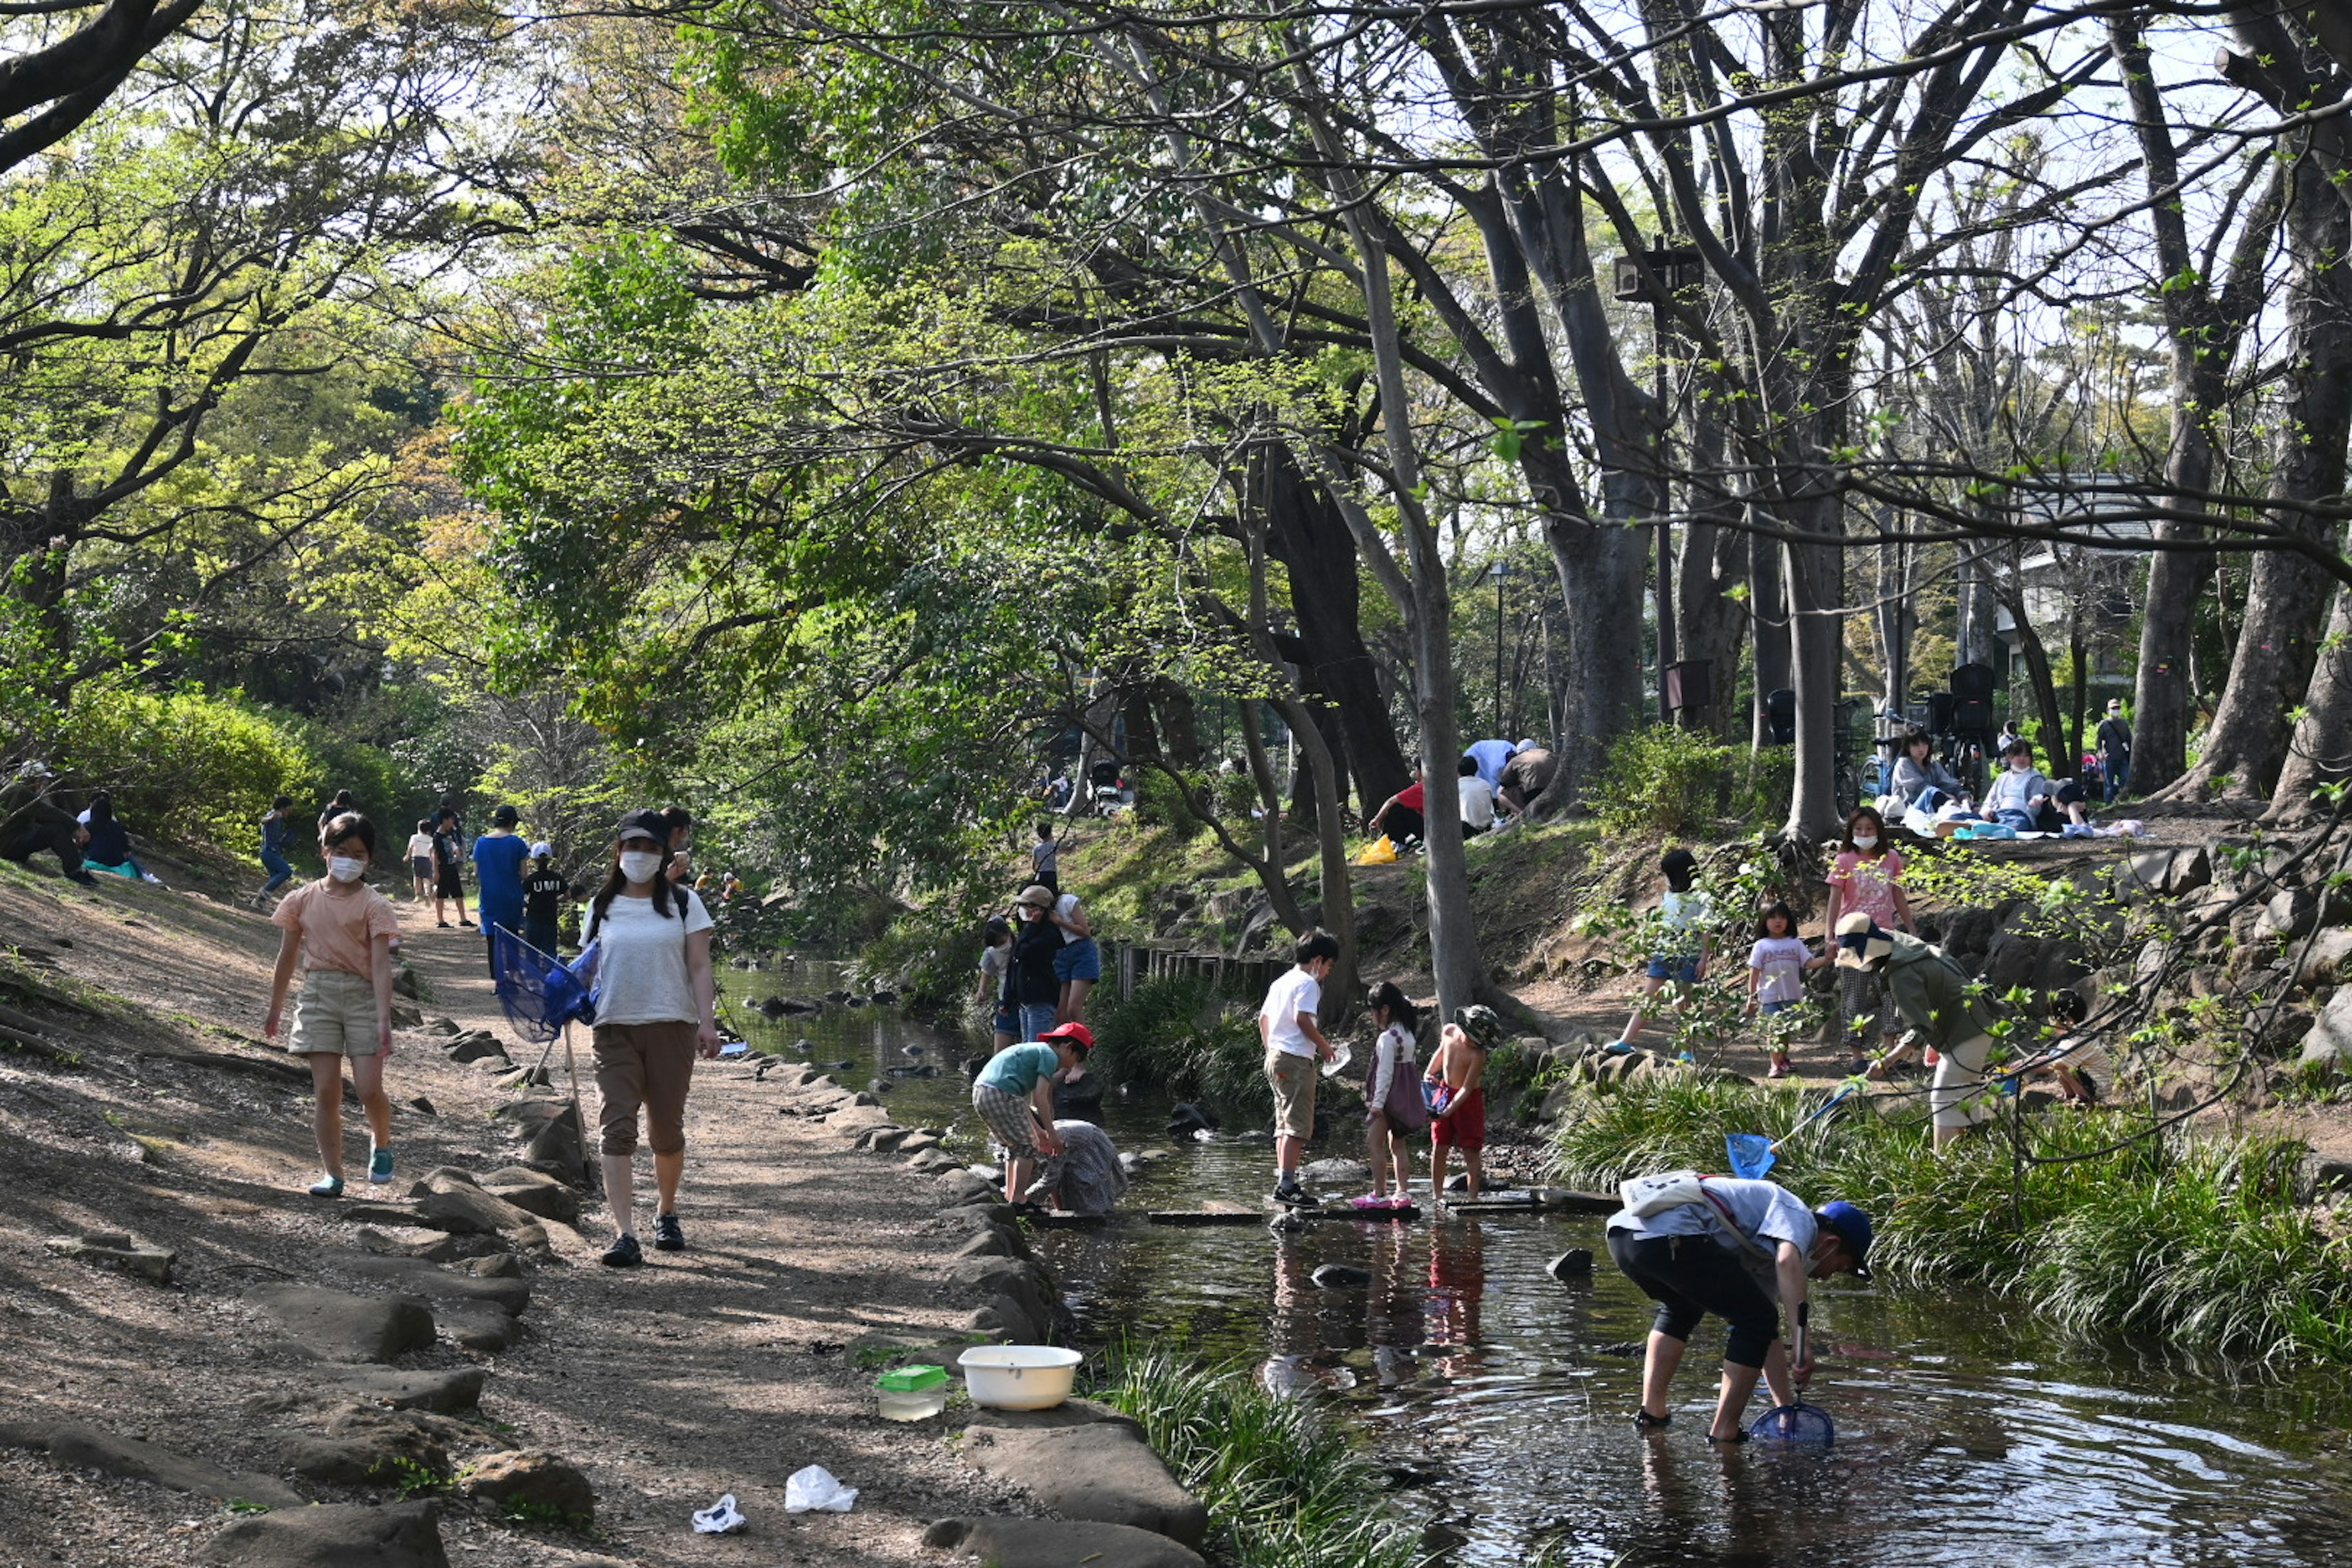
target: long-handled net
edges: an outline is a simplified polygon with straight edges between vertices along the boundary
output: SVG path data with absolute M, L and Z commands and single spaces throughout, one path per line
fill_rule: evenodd
M 1731 1171 L 1738 1177 L 1750 1180 L 1762 1179 L 1776 1164 L 1780 1149 L 1854 1094 L 1868 1089 L 1867 1079 L 1858 1076 L 1845 1079 L 1832 1097 L 1777 1141 L 1757 1133 L 1737 1133 L 1727 1135 L 1727 1153 Z
M 564 1047 L 573 1128 L 578 1137 L 583 1182 L 592 1179 L 585 1126 L 569 1026 L 574 1021 L 593 1024 L 594 1013 L 593 991 L 602 947 L 593 941 L 571 964 L 540 951 L 501 924 L 494 933 L 493 953 L 498 997 L 510 1026 L 528 1041 L 542 1044 L 545 1047 L 528 1081 L 539 1082 L 558 1039 Z

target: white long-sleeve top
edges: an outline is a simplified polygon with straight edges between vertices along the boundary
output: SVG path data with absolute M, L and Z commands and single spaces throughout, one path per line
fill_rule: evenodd
M 1391 1024 L 1378 1037 L 1366 1091 L 1367 1104 L 1376 1112 L 1383 1107 L 1397 1072 L 1411 1069 L 1414 1063 L 1414 1042 L 1412 1035 L 1400 1024 Z

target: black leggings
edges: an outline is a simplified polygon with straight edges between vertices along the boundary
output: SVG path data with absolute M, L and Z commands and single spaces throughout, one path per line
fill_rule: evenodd
M 1612 1231 L 1607 1237 L 1611 1255 L 1622 1271 L 1658 1305 L 1654 1331 L 1686 1343 L 1708 1311 L 1723 1317 L 1729 1325 L 1724 1359 L 1728 1364 L 1761 1368 L 1780 1325 L 1779 1308 L 1749 1273 L 1741 1258 L 1707 1235 L 1639 1237 L 1628 1231 Z

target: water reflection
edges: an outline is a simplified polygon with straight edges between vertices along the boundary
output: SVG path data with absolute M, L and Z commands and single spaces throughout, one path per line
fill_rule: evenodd
M 1710 1449 L 1702 1439 L 1713 1378 L 1684 1376 L 1673 1427 L 1654 1440 L 1631 1428 L 1641 1363 L 1607 1347 L 1643 1337 L 1652 1308 L 1603 1261 L 1591 1279 L 1561 1284 L 1544 1274 L 1545 1260 L 1570 1247 L 1601 1247 L 1594 1221 L 1517 1215 L 1412 1223 L 1329 1221 L 1283 1237 L 1259 1227 L 1175 1229 L 1145 1226 L 1139 1211 L 1255 1196 L 1263 1189 L 1263 1150 L 1227 1143 L 1170 1146 L 1162 1110 L 1110 1100 L 1103 1120 L 1121 1149 L 1173 1148 L 1137 1178 L 1122 1224 L 1037 1238 L 1093 1345 L 1133 1337 L 1255 1367 L 1267 1384 L 1318 1401 L 1355 1425 L 1376 1454 L 1415 1486 L 1397 1495 L 1399 1514 L 1458 1534 L 1455 1563 L 1515 1565 L 1548 1546 L 1562 1563 L 1691 1568 L 1895 1568 L 1978 1562 L 2036 1568 L 2287 1568 L 2352 1562 L 2352 1466 L 2343 1437 L 2348 1402 L 2339 1376 L 2239 1384 L 2161 1352 L 2073 1347 L 2002 1302 L 1843 1286 L 1824 1292 L 1819 1320 L 1832 1352 L 1815 1389 L 1839 1423 L 1839 1444 L 1826 1455 Z M 851 1058 L 844 1082 L 882 1076 L 916 1043 L 946 1069 L 939 1079 L 890 1080 L 886 1100 L 900 1122 L 947 1128 L 959 1152 L 978 1153 L 959 1059 L 979 1047 L 876 1008 L 764 1022 L 736 1009 L 764 1049 L 807 1036 L 818 1059 Z M 1367 1269 L 1370 1283 L 1332 1291 L 1311 1283 L 1325 1262 Z M 1720 1325 L 1709 1324 L 1690 1352 L 1694 1372 L 1720 1356 Z M 787 988 L 770 975 L 728 976 L 734 995 Z M 830 989 L 803 972 L 791 990 Z

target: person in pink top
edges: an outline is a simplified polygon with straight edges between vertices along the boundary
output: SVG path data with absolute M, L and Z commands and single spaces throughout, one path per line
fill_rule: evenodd
M 1889 842 L 1884 818 L 1875 808 L 1864 805 L 1852 813 L 1828 879 L 1827 931 L 1835 932 L 1841 917 L 1858 912 L 1867 913 L 1881 930 L 1901 929 L 1916 937 L 1917 930 L 1901 883 L 1906 862 Z M 1841 969 L 1840 979 L 1841 1042 L 1852 1052 L 1850 1070 L 1859 1073 L 1871 1068 L 1870 1048 L 1874 1030 L 1884 1027 L 1883 1061 L 1891 1066 L 1897 1053 L 1897 1015 L 1885 1005 L 1882 979 L 1874 970 Z

